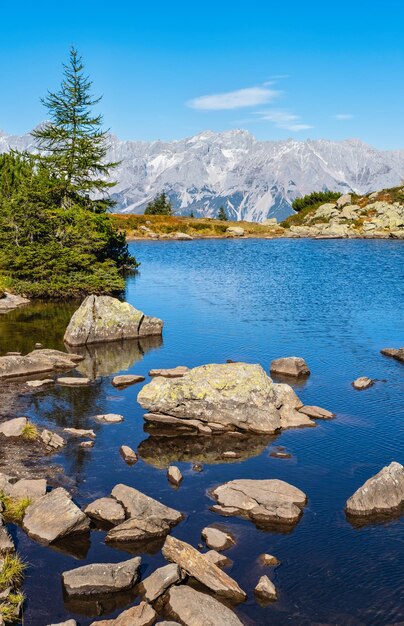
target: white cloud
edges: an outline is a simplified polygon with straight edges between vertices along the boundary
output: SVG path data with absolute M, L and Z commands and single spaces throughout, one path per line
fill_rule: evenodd
M 353 118 L 353 115 L 344 113 L 345 114 L 337 114 L 333 116 L 336 120 L 343 121 L 349 120 Z
M 267 84 L 264 86 L 260 86 L 242 89 L 223 93 L 201 96 L 188 101 L 186 104 L 191 108 L 199 110 L 232 110 L 246 107 L 250 107 L 271 102 L 280 95 L 280 92 L 268 88 Z
M 281 110 L 268 110 L 266 111 L 258 112 L 258 114 L 262 120 L 273 122 L 278 128 L 296 132 L 313 128 L 313 126 L 306 124 L 300 122 L 300 116 Z

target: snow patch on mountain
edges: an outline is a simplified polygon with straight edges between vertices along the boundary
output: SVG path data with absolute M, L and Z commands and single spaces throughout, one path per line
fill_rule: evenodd
M 116 211 L 126 213 L 142 213 L 148 203 L 161 191 L 165 191 L 170 198 L 176 213 L 186 215 L 192 211 L 195 215 L 214 217 L 222 204 L 232 219 L 258 221 L 273 217 L 281 220 L 292 213 L 291 204 L 294 199 L 314 191 L 327 190 L 365 194 L 375 190 L 398 185 L 404 176 L 404 151 L 380 151 L 358 140 L 352 139 L 336 142 L 325 140 L 313 140 L 257 141 L 248 131 L 234 130 L 220 133 L 206 131 L 185 139 L 167 142 L 122 141 L 112 135 L 108 159 L 120 162 L 112 177 L 119 182 L 111 193 L 117 203 Z M 31 135 L 12 136 L 0 131 L 0 153 L 14 147 L 19 150 L 35 150 Z

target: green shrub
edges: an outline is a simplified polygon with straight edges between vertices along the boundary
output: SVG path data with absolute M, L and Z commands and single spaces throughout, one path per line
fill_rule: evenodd
M 333 202 L 341 196 L 341 192 L 325 191 L 319 192 L 314 192 L 310 194 L 306 195 L 301 198 L 297 198 L 293 201 L 292 205 L 293 211 L 299 212 L 307 207 L 311 206 L 315 204 L 322 203 Z

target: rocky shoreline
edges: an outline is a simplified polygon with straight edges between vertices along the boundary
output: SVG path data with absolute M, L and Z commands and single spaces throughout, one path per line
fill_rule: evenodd
M 238 541 L 220 522 L 221 517 L 240 517 L 262 529 L 288 532 L 303 518 L 308 501 L 315 501 L 316 493 L 304 493 L 299 487 L 277 478 L 240 478 L 217 485 L 209 494 L 212 512 L 218 516 L 217 523 L 200 529 L 202 543 L 196 547 L 171 535 L 173 530 L 186 522 L 187 514 L 130 485 L 118 483 L 110 491 L 80 507 L 73 501 L 74 491 L 51 464 L 52 454 L 65 446 L 69 438 L 73 446 L 97 445 L 97 434 L 91 429 L 64 428 L 54 432 L 33 424 L 19 412 L 24 410 L 24 395 L 60 385 L 84 388 L 94 383 L 79 372 L 83 355 L 38 347 L 27 355 L 13 354 L 0 357 L 0 376 L 3 399 L 0 421 L 0 444 L 7 454 L 0 461 L 0 573 L 7 571 L 10 556 L 19 561 L 10 532 L 18 524 L 32 540 L 51 548 L 70 538 L 89 540 L 90 533 L 101 527 L 106 529 L 104 544 L 140 553 L 151 542 L 168 563 L 144 578 L 141 569 L 141 556 L 135 556 L 117 563 L 92 563 L 65 571 L 60 578 L 68 607 L 81 602 L 94 603 L 121 594 L 131 606 L 114 619 L 95 621 L 93 625 L 144 626 L 156 624 L 243 626 L 233 608 L 247 599 L 247 594 L 224 569 L 230 564 L 224 553 Z M 313 375 L 303 357 L 290 356 L 274 359 L 268 367 L 271 376 L 289 382 L 274 382 L 261 365 L 233 361 L 190 368 L 182 366 L 149 370 L 149 377 L 137 395 L 138 402 L 146 411 L 145 422 L 154 426 L 151 438 L 159 436 L 160 428 L 167 429 L 172 439 L 194 438 L 208 448 L 211 441 L 226 442 L 216 448 L 221 459 L 237 461 L 248 437 L 263 438 L 263 445 L 283 429 L 313 427 L 317 420 L 339 419 L 331 410 L 316 406 L 304 406 L 292 385 Z M 73 338 L 78 346 L 97 341 L 108 342 L 139 336 L 141 329 L 162 334 L 163 322 L 112 298 L 92 296 L 86 299 L 70 320 L 65 339 Z M 404 466 L 394 461 L 368 480 L 348 498 L 345 510 L 347 521 L 368 525 L 380 514 L 386 519 L 402 514 L 404 505 Z M 0 626 L 2 612 L 14 611 L 11 622 L 17 619 L 24 601 L 21 591 L 22 573 L 17 577 L 0 586 Z M 257 579 L 254 592 L 256 601 L 264 604 L 277 601 L 278 591 L 270 573 Z M 144 376 L 114 376 L 111 384 L 116 388 L 142 384 Z M 124 415 L 109 414 L 92 416 L 102 429 L 123 421 Z M 119 451 L 125 462 L 133 466 L 143 452 L 122 444 Z M 169 464 L 166 479 L 180 489 L 185 479 L 176 465 Z M 381 353 L 398 361 L 403 361 L 403 349 L 385 348 Z M 259 558 L 267 568 L 280 565 L 276 556 L 264 554 Z M 355 387 L 365 393 L 370 384 Z M 76 626 L 73 618 L 63 625 Z

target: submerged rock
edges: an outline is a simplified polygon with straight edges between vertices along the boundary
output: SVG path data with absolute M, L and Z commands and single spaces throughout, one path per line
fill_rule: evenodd
M 89 437 L 93 439 L 97 438 L 96 437 L 96 433 L 91 429 L 85 429 L 67 428 L 62 429 L 68 434 L 78 438 L 85 437 Z
M 139 572 L 141 561 L 141 557 L 136 557 L 120 563 L 99 563 L 87 565 L 62 573 L 62 582 L 67 595 L 84 595 L 105 594 L 128 590 L 135 585 L 139 577 Z
M 4 292 L 0 298 L 0 313 L 4 313 L 24 305 L 29 304 L 30 301 L 28 299 L 18 295 L 7 292 Z
M 357 390 L 363 390 L 368 388 L 374 385 L 374 380 L 371 379 L 367 377 L 359 377 L 359 378 L 352 382 L 352 386 Z
M 90 379 L 85 377 L 59 377 L 56 382 L 61 385 L 63 386 L 76 387 L 80 387 L 89 385 L 90 381 Z
M 54 624 L 49 625 L 51 626 L 77 626 L 77 622 L 75 620 L 71 619 L 62 623 Z
M 120 422 L 124 421 L 124 417 L 122 415 L 116 414 L 101 414 L 103 415 L 98 415 L 94 416 L 94 419 L 98 422 L 108 424 L 120 423 Z
M 107 342 L 141 337 L 151 335 L 162 335 L 163 322 L 156 318 L 149 317 L 129 304 L 108 296 L 89 295 L 83 302 L 79 308 L 73 315 L 65 332 L 64 341 L 71 346 L 102 342 Z
M 50 450 L 55 450 L 60 448 L 65 445 L 65 440 L 58 434 L 53 432 L 46 429 L 43 429 L 41 432 L 39 437 L 43 444 Z
M 270 369 L 270 373 L 284 376 L 295 377 L 301 377 L 310 375 L 310 371 L 304 359 L 300 357 L 296 357 L 287 357 L 276 359 L 271 362 Z
M 189 420 L 195 419 L 206 424 L 213 423 L 229 426 L 233 429 L 262 433 L 272 433 L 280 427 L 280 417 L 275 405 L 275 395 L 272 381 L 265 373 L 261 366 L 241 363 L 203 365 L 192 369 L 181 378 L 171 379 L 156 377 L 138 393 L 138 402 L 154 414 L 171 417 L 182 421 L 186 425 Z
M 274 567 L 280 564 L 280 561 L 275 556 L 265 553 L 260 555 L 259 560 L 260 564 L 266 566 L 270 566 Z
M 164 557 L 170 561 L 178 564 L 188 575 L 193 577 L 209 589 L 214 593 L 225 598 L 238 602 L 245 600 L 246 594 L 233 579 L 221 570 L 215 565 L 211 563 L 200 553 L 190 545 L 171 536 L 167 536 L 162 551 Z
M 347 501 L 346 506 L 346 510 L 349 515 L 356 516 L 368 516 L 379 514 L 394 512 L 400 510 L 404 503 L 404 466 L 397 462 L 393 462 L 385 467 L 374 476 L 367 480 Z
M 27 507 L 23 521 L 23 528 L 30 537 L 46 545 L 54 542 L 68 535 L 86 532 L 89 531 L 90 521 L 86 515 L 72 502 L 70 494 L 64 488 L 57 488 L 43 496 Z
M 180 522 L 183 518 L 182 513 L 164 505 L 156 500 L 131 487 L 119 483 L 112 491 L 111 495 L 123 506 L 129 519 L 109 531 L 106 537 L 106 541 L 119 543 L 124 542 L 134 543 L 156 538 L 163 537 L 169 532 L 171 528 Z
M 306 495 L 299 489 L 281 480 L 273 479 L 256 480 L 248 479 L 232 480 L 212 490 L 212 494 L 218 504 L 212 507 L 213 511 L 229 516 L 241 516 L 260 524 L 290 525 L 296 523 L 302 514 L 302 510 L 307 500 Z
M 167 595 L 167 608 L 172 616 L 186 626 L 243 626 L 241 621 L 232 610 L 211 596 L 196 590 L 186 585 L 177 586 L 171 587 Z

